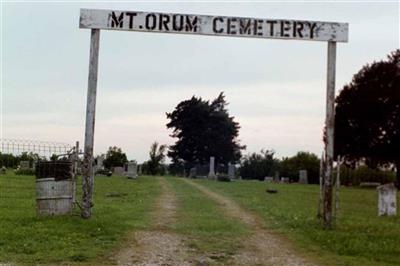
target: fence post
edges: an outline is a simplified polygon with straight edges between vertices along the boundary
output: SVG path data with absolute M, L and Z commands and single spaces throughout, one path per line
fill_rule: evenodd
M 335 89 L 335 80 L 336 58 L 336 42 L 330 41 L 328 42 L 327 67 L 327 83 L 326 106 L 326 118 L 325 123 L 326 127 L 325 146 L 325 155 L 326 159 L 325 163 L 324 198 L 324 211 L 323 215 L 324 221 L 324 227 L 329 230 L 332 226 L 332 170 L 333 166 L 334 146 L 334 118 L 335 120 L 334 111 Z
M 100 29 L 92 29 L 91 32 L 90 55 L 89 64 L 88 89 L 87 95 L 86 118 L 85 134 L 83 170 L 82 189 L 82 209 L 81 214 L 82 218 L 91 218 L 91 209 L 92 205 L 94 180 L 93 171 L 93 155 L 94 135 L 95 119 L 96 99 L 98 64 L 99 45 L 100 33 Z

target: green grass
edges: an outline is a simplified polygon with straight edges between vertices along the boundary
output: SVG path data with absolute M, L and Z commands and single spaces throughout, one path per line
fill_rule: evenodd
M 107 257 L 123 243 L 124 237 L 129 231 L 150 229 L 151 212 L 161 191 L 158 180 L 150 177 L 142 177 L 137 180 L 129 180 L 123 177 L 95 177 L 95 205 L 93 209 L 93 217 L 89 220 L 81 219 L 77 210 L 73 216 L 46 218 L 36 217 L 35 192 L 35 181 L 33 176 L 16 175 L 9 173 L 0 177 L 0 263 L 40 264 L 45 263 L 56 264 L 62 262 L 69 264 L 82 262 L 86 264 L 113 263 Z M 292 185 L 269 184 L 257 181 L 241 181 L 228 183 L 205 180 L 195 180 L 201 184 L 236 201 L 245 208 L 255 213 L 265 220 L 267 227 L 287 237 L 308 256 L 313 257 L 323 265 L 400 265 L 400 217 L 377 217 L 377 194 L 375 190 L 351 188 L 341 188 L 341 208 L 340 215 L 336 228 L 331 231 L 323 230 L 316 214 L 318 187 L 313 185 Z M 241 247 L 242 239 L 250 235 L 251 230 L 236 220 L 223 215 L 223 207 L 192 186 L 177 178 L 165 178 L 178 197 L 177 223 L 169 227 L 187 238 L 188 243 L 197 253 L 216 254 L 216 260 L 224 262 Z M 277 194 L 266 194 L 266 186 L 279 189 Z
M 372 189 L 342 188 L 340 192 L 341 208 L 336 228 L 330 231 L 322 229 L 320 222 L 316 217 L 317 202 L 319 187 L 315 185 L 279 184 L 269 184 L 257 181 L 241 181 L 228 183 L 203 180 L 197 180 L 200 184 L 204 185 L 215 191 L 232 198 L 247 209 L 252 211 L 264 219 L 268 228 L 274 229 L 290 239 L 307 254 L 318 259 L 323 265 L 400 265 L 400 217 L 377 217 L 377 192 Z M 277 194 L 269 194 L 264 191 L 268 187 L 279 189 Z
M 150 212 L 160 191 L 158 183 L 154 178 L 143 177 L 136 180 L 129 180 L 124 177 L 95 177 L 95 192 L 93 216 L 90 220 L 84 220 L 79 217 L 79 210 L 74 211 L 74 216 L 40 218 L 36 216 L 35 189 L 35 180 L 33 176 L 17 176 L 9 172 L 7 175 L 0 175 L 0 264 L 10 262 L 27 264 L 69 262 L 87 262 L 105 255 L 118 245 L 118 243 L 128 231 L 147 228 L 150 217 Z
M 235 254 L 235 251 L 241 247 L 241 238 L 247 236 L 249 232 L 243 224 L 232 218 L 226 217 L 223 213 L 223 207 L 218 204 L 194 187 L 186 183 L 179 178 L 172 177 L 167 179 L 172 188 L 176 193 L 178 201 L 178 220 L 175 229 L 178 233 L 185 235 L 189 240 L 188 245 L 199 253 L 212 254 L 216 254 L 215 260 L 222 262 L 230 255 Z

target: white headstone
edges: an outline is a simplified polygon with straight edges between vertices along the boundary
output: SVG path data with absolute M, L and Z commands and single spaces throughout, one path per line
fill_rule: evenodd
M 208 177 L 213 179 L 214 178 L 216 177 L 215 172 L 215 157 L 210 157 L 210 159 L 209 172 Z
M 97 169 L 101 170 L 105 170 L 104 169 L 103 161 L 105 160 L 105 156 L 103 155 L 99 156 L 97 158 Z
M 235 179 L 235 165 L 230 163 L 228 165 L 228 177 L 231 179 Z
M 377 188 L 378 192 L 378 216 L 382 216 L 384 215 L 391 216 L 395 216 L 397 213 L 397 208 L 396 204 L 397 200 L 396 196 L 397 190 L 393 183 L 389 183 L 391 184 L 387 184 L 380 186 Z
M 275 182 L 279 182 L 280 180 L 279 175 L 280 177 L 280 174 L 277 170 L 274 175 L 274 180 Z
M 28 161 L 20 161 L 20 170 L 25 170 L 30 169 L 30 162 Z
M 127 169 L 126 176 L 131 179 L 137 178 L 138 174 L 137 173 L 137 163 L 135 162 L 128 162 L 127 165 Z
M 268 176 L 264 178 L 265 181 L 269 183 L 272 183 L 274 181 L 274 177 L 268 177 Z
M 302 184 L 308 184 L 308 179 L 307 170 L 300 170 L 299 173 L 299 183 Z
M 282 177 L 281 179 L 281 183 L 289 183 L 290 182 L 290 178 L 288 177 Z
M 124 171 L 124 167 L 116 166 L 118 167 L 114 167 L 113 172 L 115 175 L 123 175 Z

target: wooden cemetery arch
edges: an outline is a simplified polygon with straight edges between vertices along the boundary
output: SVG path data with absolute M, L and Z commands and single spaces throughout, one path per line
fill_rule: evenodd
M 321 41 L 328 42 L 327 53 L 326 119 L 325 120 L 326 131 L 324 151 L 325 150 L 326 165 L 324 173 L 324 201 L 323 216 L 325 228 L 330 228 L 332 224 L 332 174 L 334 150 L 334 108 L 335 86 L 336 52 L 336 42 L 348 42 L 348 23 L 343 23 L 297 20 L 268 19 L 237 17 L 163 13 L 132 11 L 125 11 L 90 9 L 80 9 L 80 28 L 91 29 L 89 69 L 84 150 L 83 192 L 81 217 L 86 218 L 91 217 L 94 174 L 92 170 L 96 100 L 99 44 L 100 30 L 115 30 L 145 32 L 187 34 L 216 36 L 239 37 L 269 39 L 296 40 Z

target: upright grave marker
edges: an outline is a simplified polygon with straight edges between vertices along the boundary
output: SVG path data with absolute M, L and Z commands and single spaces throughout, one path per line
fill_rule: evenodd
M 209 172 L 208 176 L 209 178 L 214 179 L 216 177 L 215 170 L 215 157 L 211 156 L 210 158 L 209 167 Z
M 299 170 L 299 183 L 302 184 L 308 184 L 308 175 L 307 170 Z
M 324 223 L 326 227 L 331 227 L 332 219 L 332 178 L 333 156 L 334 108 L 336 51 L 336 42 L 348 42 L 348 24 L 344 23 L 298 20 L 217 16 L 133 11 L 101 10 L 92 9 L 81 9 L 80 18 L 80 28 L 92 29 L 90 57 L 85 140 L 85 166 L 83 185 L 83 204 L 82 217 L 86 218 L 90 217 L 90 210 L 92 203 L 93 181 L 92 166 L 96 94 L 98 53 L 100 29 L 145 32 L 168 33 L 234 37 L 295 40 L 324 41 L 328 42 L 326 118 L 325 122 L 326 130 L 325 152 L 327 161 L 325 171 Z
M 397 190 L 393 183 L 389 183 L 391 184 L 387 184 L 380 186 L 377 188 L 378 192 L 378 216 L 388 215 L 389 216 L 395 216 L 397 213 L 397 195 L 396 197 Z

